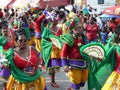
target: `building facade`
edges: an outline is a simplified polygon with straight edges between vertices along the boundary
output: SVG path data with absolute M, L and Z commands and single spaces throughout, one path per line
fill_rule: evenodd
M 116 0 L 87 0 L 87 4 L 88 4 L 94 8 L 97 8 L 98 12 L 99 10 L 100 12 L 109 7 L 117 5 L 116 4 Z
M 100 12 L 104 10 L 104 9 L 115 5 L 118 4 L 120 4 L 120 0 L 75 0 L 75 6 L 76 4 L 78 9 L 78 5 L 80 9 L 78 10 L 85 8 L 83 7 L 87 7 L 89 5 L 92 7 L 97 9 L 99 13 Z

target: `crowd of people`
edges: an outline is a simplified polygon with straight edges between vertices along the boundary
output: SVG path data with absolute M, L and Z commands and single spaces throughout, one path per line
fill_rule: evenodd
M 83 88 L 85 84 L 88 80 L 88 90 L 120 90 L 120 74 L 119 76 L 120 70 L 119 52 L 120 44 L 120 19 L 112 18 L 104 20 L 97 15 L 92 15 L 88 13 L 85 14 L 81 11 L 76 13 L 75 10 L 71 11 L 67 10 L 63 7 L 62 8 L 54 9 L 49 5 L 44 9 L 37 9 L 31 10 L 30 7 L 26 10 L 21 11 L 20 9 L 0 9 L 0 67 L 0 77 L 5 80 L 3 84 L 4 86 L 4 90 L 47 90 L 45 77 L 43 76 L 42 71 L 45 67 L 51 79 L 50 85 L 56 88 L 61 87 L 56 83 L 55 78 L 56 73 L 58 72 L 61 67 L 63 67 L 65 72 L 66 72 L 68 77 L 71 84 L 68 88 L 68 90 L 79 90 L 82 86 Z M 93 43 L 100 43 L 104 48 L 106 53 L 105 57 L 98 61 L 99 58 L 91 56 L 85 57 L 80 49 L 83 45 L 84 46 Z

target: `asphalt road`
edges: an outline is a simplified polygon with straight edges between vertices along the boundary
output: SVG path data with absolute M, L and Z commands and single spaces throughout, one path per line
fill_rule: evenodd
M 55 88 L 50 85 L 50 78 L 46 72 L 43 72 L 43 74 L 44 74 L 46 78 L 47 86 L 48 90 L 67 90 L 68 86 L 69 88 L 70 83 L 67 77 L 63 71 L 59 71 L 61 72 L 57 72 L 56 75 L 55 80 L 56 78 L 56 83 L 59 84 L 60 88 Z M 84 88 L 83 86 L 80 90 L 87 90 L 86 86 L 86 84 Z
M 61 69 L 61 71 L 56 73 L 56 77 L 55 78 L 58 85 L 59 83 L 60 88 L 55 88 L 50 85 L 50 78 L 46 72 L 47 71 L 43 71 L 43 75 L 45 76 L 47 85 L 47 89 L 50 90 L 67 90 L 68 86 L 69 88 L 70 83 L 67 77 L 63 71 Z M 3 90 L 2 82 L 0 82 L 0 90 Z M 86 88 L 86 84 L 85 87 L 84 87 L 79 90 L 88 90 Z

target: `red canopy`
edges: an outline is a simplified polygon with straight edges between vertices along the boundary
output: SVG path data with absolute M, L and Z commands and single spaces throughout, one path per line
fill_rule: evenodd
M 108 14 L 116 15 L 120 15 L 120 5 L 116 6 L 115 6 L 108 8 L 106 8 L 103 12 L 103 14 L 107 14 L 110 15 Z
M 45 8 L 47 5 L 48 4 L 53 7 L 64 6 L 68 6 L 66 5 L 70 4 L 71 0 L 40 0 L 40 6 L 43 8 Z
M 7 8 L 7 9 L 12 7 L 12 4 L 17 0 L 12 0 L 3 8 Z

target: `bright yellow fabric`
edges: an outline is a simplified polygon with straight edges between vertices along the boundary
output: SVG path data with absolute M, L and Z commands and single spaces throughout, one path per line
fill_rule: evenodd
M 109 77 L 101 90 L 120 90 L 120 74 L 114 71 L 113 71 L 111 75 Z
M 7 88 L 6 86 L 7 90 L 44 90 L 45 86 L 46 86 L 45 83 L 45 78 L 41 76 L 42 77 L 40 77 L 36 80 L 32 82 L 28 83 L 20 83 L 19 81 L 15 80 L 15 78 L 11 75 L 7 84 Z
M 35 38 L 33 36 L 30 40 L 29 42 L 28 40 L 28 45 L 36 44 L 35 43 Z
M 61 50 L 55 46 L 53 45 L 52 47 L 51 58 L 60 58 L 61 56 Z
M 68 34 L 70 32 L 67 25 L 65 24 L 63 24 L 62 29 L 62 33 L 64 34 Z
M 37 38 L 35 38 L 35 40 L 36 50 L 39 52 L 41 52 L 41 39 Z
M 82 82 L 83 83 L 87 81 L 88 77 L 88 69 L 83 70 L 77 69 L 70 69 L 70 71 L 68 73 L 68 77 L 71 82 L 75 84 L 80 84 Z

